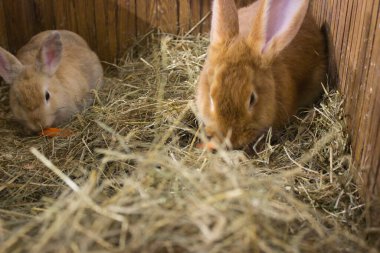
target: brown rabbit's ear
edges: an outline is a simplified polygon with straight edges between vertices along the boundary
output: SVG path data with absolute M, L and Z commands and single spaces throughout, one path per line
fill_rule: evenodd
M 298 32 L 302 24 L 308 9 L 309 0 L 262 0 L 259 6 L 259 9 L 256 17 L 254 20 L 253 27 L 248 39 L 249 43 L 253 46 L 254 52 L 265 59 L 270 61 L 274 57 L 280 53 L 294 38 Z
M 223 43 L 230 40 L 239 34 L 239 30 L 238 13 L 234 0 L 214 0 L 212 10 L 212 15 L 211 30 L 210 35 L 211 43 Z
M 10 53 L 4 49 L 0 47 L 0 76 L 4 79 L 6 83 L 11 84 L 17 78 L 19 74 L 23 71 L 24 67 L 18 59 Z
M 61 39 L 59 32 L 52 32 L 52 34 L 48 36 L 42 44 L 37 56 L 36 63 L 37 70 L 42 72 L 50 76 L 54 75 L 59 66 L 61 59 L 63 47 Z

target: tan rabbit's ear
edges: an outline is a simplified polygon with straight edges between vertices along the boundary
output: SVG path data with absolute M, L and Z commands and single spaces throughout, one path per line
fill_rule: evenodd
M 0 47 L 0 76 L 4 79 L 6 83 L 11 84 L 17 78 L 19 74 L 23 71 L 24 67 L 18 59 L 10 53 L 4 49 Z
M 262 0 L 259 6 L 258 14 L 254 20 L 253 27 L 248 39 L 249 43 L 253 46 L 254 52 L 265 59 L 270 60 L 282 51 L 294 38 L 298 32 L 302 24 L 308 9 L 309 0 Z
M 58 68 L 61 61 L 63 47 L 61 39 L 59 32 L 52 32 L 52 34 L 48 36 L 42 44 L 37 56 L 36 63 L 37 70 L 42 72 L 50 76 L 54 74 Z
M 239 29 L 238 14 L 236 6 L 234 0 L 214 0 L 212 10 L 212 17 L 210 37 L 211 37 L 211 43 L 223 43 L 230 40 L 239 34 Z

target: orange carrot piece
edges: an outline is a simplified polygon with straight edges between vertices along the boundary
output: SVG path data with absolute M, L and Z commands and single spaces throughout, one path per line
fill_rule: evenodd
M 52 128 L 46 128 L 40 132 L 40 136 L 51 137 L 68 137 L 72 135 L 73 135 L 73 133 L 72 131 L 68 129 Z

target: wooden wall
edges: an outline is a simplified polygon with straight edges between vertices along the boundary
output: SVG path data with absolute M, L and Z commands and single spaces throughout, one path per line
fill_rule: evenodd
M 367 217 L 370 224 L 380 225 L 380 0 L 314 0 L 312 6 L 313 13 L 320 24 L 324 23 L 328 26 L 331 46 L 330 63 L 330 75 L 338 84 L 340 90 L 345 96 L 345 110 L 350 131 L 354 158 L 358 171 L 358 181 L 362 186 L 362 190 L 365 198 L 373 203 L 371 209 L 373 215 Z
M 209 31 L 210 17 L 206 18 L 201 24 L 197 25 L 201 19 L 207 16 L 210 12 L 211 0 L 0 0 L 0 45 L 14 52 L 34 34 L 40 31 L 48 29 L 68 29 L 76 32 L 83 36 L 100 56 L 102 60 L 113 62 L 124 53 L 128 46 L 134 41 L 136 37 L 144 34 L 154 27 L 159 28 L 164 32 L 177 33 L 183 33 L 192 29 L 195 34 Z M 345 96 L 345 108 L 349 125 L 354 157 L 356 164 L 359 169 L 358 180 L 363 186 L 364 195 L 368 200 L 379 199 L 380 193 L 380 12 L 380 0 L 314 0 L 311 5 L 313 13 L 320 25 L 325 24 L 329 29 L 329 33 L 331 52 L 330 63 L 330 76 Z M 378 215 L 369 217 L 370 223 L 380 222 Z M 236 0 L 241 6 L 254 0 Z M 378 209 L 374 209 L 373 214 L 380 213 L 380 199 Z
M 127 48 L 134 42 L 135 38 L 145 34 L 154 27 L 169 33 L 181 33 L 189 31 L 192 27 L 194 34 L 209 31 L 210 18 L 206 18 L 201 24 L 197 25 L 200 20 L 210 14 L 211 0 L 0 0 L 0 45 L 14 52 L 27 42 L 32 35 L 47 29 L 67 29 L 78 33 L 86 39 L 90 45 L 99 55 L 102 60 L 112 62 L 117 58 L 122 57 Z M 240 5 L 252 0 L 236 0 Z

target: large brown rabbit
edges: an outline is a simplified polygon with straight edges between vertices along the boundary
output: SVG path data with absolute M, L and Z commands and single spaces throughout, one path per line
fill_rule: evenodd
M 260 0 L 245 8 L 238 11 L 233 0 L 215 0 L 213 4 L 213 11 L 211 33 L 211 41 L 208 51 L 208 55 L 198 83 L 196 98 L 199 119 L 204 124 L 206 135 L 214 142 L 220 143 L 227 139 L 234 148 L 242 147 L 252 142 L 270 127 L 277 128 L 286 123 L 293 114 L 301 107 L 309 105 L 320 95 L 322 88 L 321 84 L 326 77 L 326 55 L 325 38 L 308 12 L 308 0 Z
M 45 31 L 36 35 L 24 46 L 18 52 L 16 57 L 0 47 L 0 75 L 10 86 L 10 106 L 16 119 L 31 132 L 36 132 L 52 126 L 56 126 L 68 121 L 72 116 L 90 104 L 92 100 L 90 89 L 99 88 L 103 82 L 103 71 L 97 55 L 90 49 L 85 41 L 78 35 L 69 31 L 59 30 L 61 31 Z

